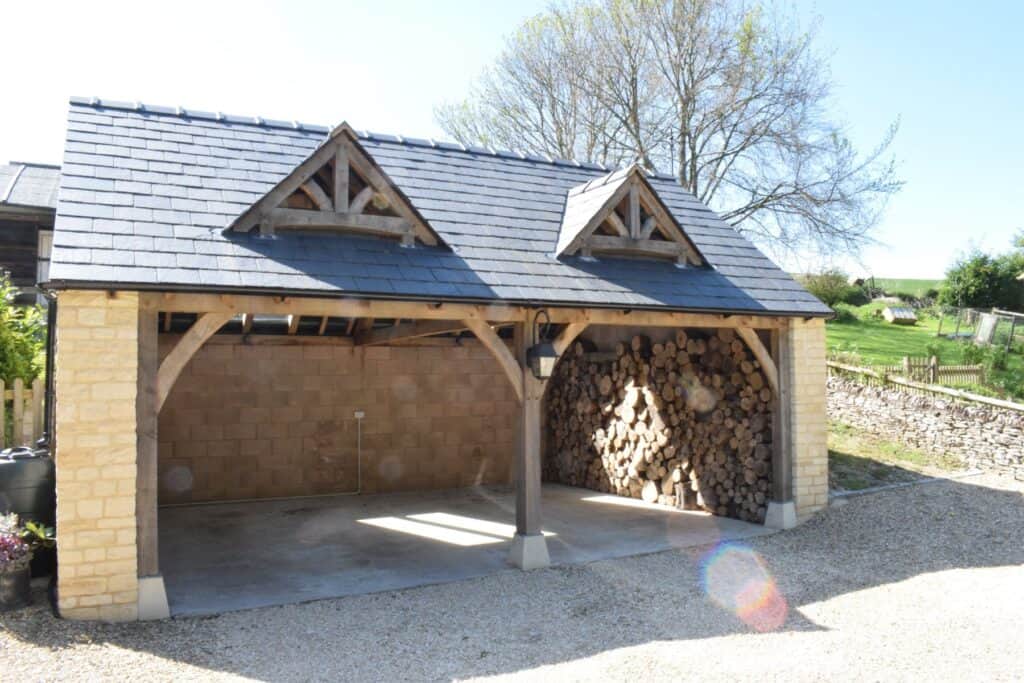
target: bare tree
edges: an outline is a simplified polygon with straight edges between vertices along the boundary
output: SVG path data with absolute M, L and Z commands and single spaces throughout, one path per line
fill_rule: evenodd
M 893 162 L 886 157 L 897 128 L 895 122 L 879 144 L 865 155 L 858 154 L 843 126 L 829 116 L 831 81 L 827 63 L 815 49 L 816 26 L 806 30 L 784 13 L 735 0 L 594 0 L 560 5 L 524 24 L 510 39 L 495 65 L 484 74 L 466 102 L 437 108 L 438 124 L 462 143 L 482 142 L 530 152 L 617 165 L 635 159 L 650 169 L 674 174 L 682 185 L 741 230 L 777 252 L 811 248 L 821 253 L 850 252 L 867 242 L 887 199 L 901 187 Z

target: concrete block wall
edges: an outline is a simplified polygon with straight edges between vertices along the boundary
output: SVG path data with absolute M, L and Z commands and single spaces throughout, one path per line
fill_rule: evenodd
M 137 617 L 136 484 L 136 423 L 138 294 L 66 291 L 59 293 L 56 344 L 56 452 L 58 571 L 58 608 L 62 616 L 75 619 L 132 620 Z
M 227 335 L 214 337 L 196 353 L 173 388 L 159 418 L 159 496 L 160 504 L 350 492 L 357 488 L 357 438 L 354 411 L 364 410 L 362 437 L 362 491 L 368 493 L 451 488 L 511 482 L 518 405 L 507 378 L 489 352 L 473 339 L 456 346 L 353 347 L 338 345 L 250 345 Z M 160 355 L 166 354 L 179 337 L 161 334 Z
M 789 330 L 791 359 L 791 445 L 793 457 L 794 493 L 798 518 L 803 519 L 828 505 L 827 411 L 826 406 L 826 386 L 827 376 L 824 320 L 818 319 L 806 321 L 793 319 Z

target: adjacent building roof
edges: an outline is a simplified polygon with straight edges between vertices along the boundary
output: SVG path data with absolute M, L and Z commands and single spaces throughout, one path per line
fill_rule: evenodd
M 12 207 L 54 210 L 57 206 L 58 187 L 60 178 L 60 166 L 21 162 L 12 162 L 5 165 L 0 165 L 0 205 Z
M 568 190 L 610 172 L 602 167 L 432 141 L 358 132 L 358 143 L 448 246 L 404 247 L 394 241 L 362 236 L 281 232 L 269 238 L 224 229 L 315 151 L 330 130 L 324 127 L 187 110 L 72 98 L 57 214 L 51 280 L 55 286 L 110 286 L 172 290 L 193 289 L 486 301 L 551 305 L 603 306 L 826 316 L 831 311 L 671 178 L 655 176 L 647 180 L 710 266 L 682 268 L 665 261 L 606 257 L 556 256 Z

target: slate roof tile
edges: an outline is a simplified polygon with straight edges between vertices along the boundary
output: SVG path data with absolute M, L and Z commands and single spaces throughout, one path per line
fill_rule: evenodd
M 303 160 L 323 141 L 327 127 L 233 116 L 164 107 L 126 105 L 72 98 L 51 269 L 52 280 L 164 287 L 191 286 L 373 295 L 543 302 L 549 303 L 822 314 L 830 312 L 753 246 L 669 178 L 650 178 L 651 185 L 713 267 L 681 269 L 664 262 L 606 258 L 595 261 L 553 257 L 569 189 L 609 174 L 603 167 L 478 148 L 467 151 L 459 144 L 383 135 L 362 136 L 360 143 L 450 248 L 402 247 L 390 241 L 358 236 L 281 232 L 272 239 L 221 230 Z

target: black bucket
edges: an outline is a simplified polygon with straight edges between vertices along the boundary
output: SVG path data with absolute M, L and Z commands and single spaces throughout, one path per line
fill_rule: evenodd
M 33 521 L 48 527 L 54 526 L 56 513 L 55 478 L 55 466 L 46 449 L 12 448 L 0 452 L 0 513 L 16 513 L 22 522 Z M 53 573 L 57 556 L 53 549 L 37 549 L 32 562 L 32 576 L 47 576 Z

